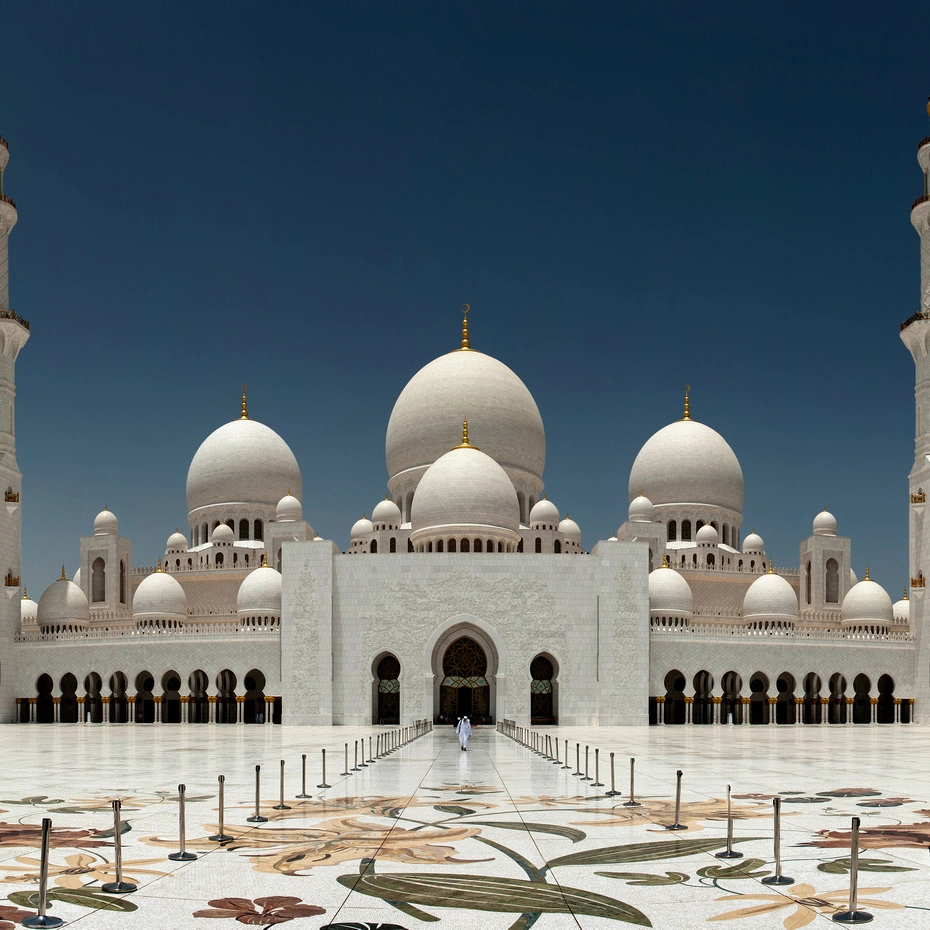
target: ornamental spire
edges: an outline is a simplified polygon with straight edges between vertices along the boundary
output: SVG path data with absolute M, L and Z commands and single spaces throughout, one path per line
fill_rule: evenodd
M 62 565 L 61 573 L 61 577 L 60 580 L 66 580 L 65 567 L 66 566 Z
M 241 402 L 241 414 L 240 419 L 244 420 L 248 420 L 247 401 L 247 396 L 248 384 L 243 384 Z
M 685 392 L 684 401 L 684 410 L 682 419 L 686 421 L 691 419 L 690 414 L 689 393 L 691 388 L 690 385 L 685 385 L 684 392 Z
M 470 310 L 470 304 L 464 303 L 461 308 L 461 311 L 463 315 L 461 349 L 466 350 L 470 349 L 469 331 L 468 326 L 467 316 Z

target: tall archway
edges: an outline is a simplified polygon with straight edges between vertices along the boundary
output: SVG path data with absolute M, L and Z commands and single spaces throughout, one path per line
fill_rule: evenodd
M 244 723 L 252 723 L 261 724 L 265 723 L 266 706 L 264 689 L 266 682 L 264 674 L 259 669 L 251 669 L 244 678 L 245 693 L 244 697 L 243 718 Z
M 839 673 L 834 673 L 829 680 L 830 695 L 829 700 L 829 712 L 828 723 L 833 724 L 845 724 L 847 719 L 846 690 L 847 685 L 845 677 Z
M 877 711 L 877 722 L 881 724 L 890 723 L 894 723 L 895 719 L 894 704 L 894 681 L 888 674 L 884 674 L 879 677 L 877 684 L 879 693 Z
M 742 724 L 743 720 L 741 691 L 742 687 L 742 677 L 734 671 L 729 671 L 723 677 L 722 682 L 723 694 L 721 704 L 721 723 Z
M 664 682 L 666 690 L 664 705 L 664 724 L 684 724 L 686 717 L 686 708 L 684 690 L 686 683 L 685 675 L 675 668 L 666 674 Z
M 713 724 L 713 696 L 714 680 L 712 675 L 707 670 L 701 670 L 693 678 L 694 696 L 692 710 L 692 723 L 697 724 Z
M 99 723 L 103 721 L 102 679 L 98 673 L 92 672 L 85 677 L 84 684 L 85 695 L 84 704 L 85 719 L 93 723 Z
M 777 692 L 775 710 L 777 724 L 794 724 L 796 719 L 795 682 L 794 676 L 787 672 L 782 672 L 776 680 L 776 688 Z
M 804 712 L 803 723 L 808 724 L 820 724 L 822 720 L 822 704 L 820 695 L 822 684 L 821 677 L 812 671 L 805 675 L 803 684 L 804 690 Z
M 54 700 L 52 694 L 54 683 L 50 675 L 44 673 L 38 677 L 36 684 L 36 723 L 54 723 Z
M 217 692 L 216 701 L 216 722 L 236 724 L 238 718 L 236 691 L 237 679 L 234 673 L 228 669 L 224 669 L 218 675 L 216 681 Z
M 181 676 L 175 671 L 171 670 L 162 675 L 161 718 L 163 723 L 179 724 L 181 720 L 181 697 L 180 693 L 181 683 Z
M 110 676 L 109 683 L 110 692 L 109 709 L 109 723 L 127 723 L 129 719 L 128 710 L 128 678 L 122 671 L 117 671 Z
M 556 672 L 554 663 L 548 655 L 540 654 L 535 657 L 530 664 L 531 683 L 530 694 L 531 725 L 556 725 L 557 721 L 555 686 Z
M 60 681 L 61 693 L 59 711 L 59 721 L 63 723 L 76 723 L 78 719 L 77 682 L 76 676 L 69 672 L 64 675 Z
M 154 677 L 149 671 L 142 671 L 136 676 L 135 683 L 136 690 L 135 701 L 135 723 L 155 723 L 155 706 L 153 690 L 155 683 Z
M 490 689 L 487 679 L 488 659 L 481 645 L 469 636 L 460 636 L 444 650 L 442 662 L 443 677 L 440 687 L 440 714 L 443 719 L 451 721 L 468 714 L 473 723 L 491 723 Z
M 758 671 L 750 677 L 749 723 L 753 725 L 769 723 L 769 707 L 768 698 L 769 678 L 763 673 Z
M 854 693 L 853 706 L 853 724 L 866 724 L 871 723 L 871 700 L 870 695 L 871 681 L 863 672 L 855 676 L 853 684 Z
M 190 692 L 188 700 L 188 719 L 190 723 L 209 723 L 209 701 L 207 693 L 209 682 L 208 677 L 202 669 L 196 669 L 189 677 L 188 685 Z
M 400 683 L 399 678 L 401 669 L 399 661 L 393 654 L 388 653 L 379 660 L 375 669 L 376 691 L 375 723 L 387 725 L 398 725 L 400 721 Z

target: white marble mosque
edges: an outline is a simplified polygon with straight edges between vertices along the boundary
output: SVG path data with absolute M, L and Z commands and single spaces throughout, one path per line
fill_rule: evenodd
M 7 595 L 0 603 L 0 719 L 9 722 L 362 725 L 448 719 L 467 712 L 480 724 L 502 720 L 573 725 L 700 724 L 810 725 L 926 722 L 930 717 L 930 618 L 923 594 L 930 567 L 930 521 L 924 522 L 926 490 L 930 488 L 930 141 L 927 137 L 917 149 L 925 186 L 910 215 L 920 236 L 923 307 L 900 328 L 917 368 L 917 453 L 911 479 L 910 597 L 893 602 L 879 582 L 851 571 L 851 542 L 828 511 L 813 515 L 793 567 L 773 568 L 760 535 L 743 527 L 744 477 L 727 440 L 693 415 L 686 393 L 682 418 L 658 430 L 643 446 L 630 469 L 628 514 L 612 538 L 584 544 L 581 528 L 544 495 L 546 442 L 542 416 L 524 382 L 503 362 L 472 347 L 466 306 L 458 347 L 415 372 L 394 405 L 386 435 L 387 496 L 352 526 L 348 550 L 317 536 L 307 518 L 301 469 L 283 437 L 250 416 L 244 393 L 238 417 L 209 433 L 192 459 L 187 476 L 188 527 L 170 533 L 155 565 L 139 566 L 113 512 L 101 511 L 78 543 L 79 569 L 53 582 L 34 602 L 20 585 L 20 482 L 14 434 L 15 363 L 30 326 L 8 306 L 8 237 L 18 217 L 15 203 L 2 191 L 9 146 L 0 138 L 0 480 L 5 490 L 0 551 Z

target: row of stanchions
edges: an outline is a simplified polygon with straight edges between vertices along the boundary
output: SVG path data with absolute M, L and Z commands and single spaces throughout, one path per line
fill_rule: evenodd
M 497 725 L 497 731 L 565 770 L 572 771 L 569 762 L 569 740 L 564 741 L 563 763 L 559 756 L 559 740 L 548 734 L 541 734 L 506 719 Z M 858 872 L 858 855 L 860 818 L 853 816 L 850 843 L 850 883 L 848 909 L 831 916 L 835 922 L 852 924 L 870 922 L 873 918 L 873 914 L 857 909 Z M 780 834 L 781 799 L 777 797 L 773 799 L 773 837 L 775 873 L 762 879 L 763 884 L 781 886 L 794 884 L 795 880 L 782 872 Z M 580 743 L 576 742 L 576 758 L 574 776 L 591 783 L 591 787 L 603 787 L 599 777 L 599 748 L 594 749 L 594 778 L 589 777 L 590 746 L 585 745 L 585 771 L 581 770 Z M 725 851 L 715 854 L 720 859 L 742 859 L 743 854 L 733 850 L 733 818 L 731 804 L 731 786 L 727 785 L 727 838 Z M 682 773 L 679 769 L 676 773 L 676 791 L 673 823 L 665 825 L 666 830 L 679 832 L 688 828 L 680 822 Z M 635 758 L 631 757 L 629 800 L 622 805 L 629 807 L 643 806 L 634 798 Z M 610 752 L 611 789 L 603 794 L 613 797 L 622 794 L 615 789 L 614 753 Z

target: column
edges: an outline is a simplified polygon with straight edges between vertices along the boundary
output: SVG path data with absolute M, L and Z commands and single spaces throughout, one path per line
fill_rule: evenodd
M 660 725 L 664 724 L 664 696 L 656 697 L 657 717 L 657 723 Z
M 78 710 L 78 723 L 82 724 L 86 722 L 84 705 L 86 700 L 82 697 L 77 698 Z
M 57 698 L 53 698 L 53 719 L 54 723 L 60 723 L 60 698 L 55 697 Z
M 35 723 L 36 715 L 36 698 L 29 698 L 29 723 Z
M 820 698 L 821 723 L 825 725 L 829 723 L 829 698 Z
M 768 698 L 769 712 L 769 719 L 768 721 L 769 725 L 775 725 L 777 716 L 777 698 L 770 697 Z M 787 711 L 787 703 L 786 705 L 786 713 Z
M 795 697 L 795 725 L 803 725 L 804 715 L 804 699 Z
M 686 715 L 686 719 L 685 723 L 689 725 L 692 723 L 692 713 L 693 697 L 685 697 Z
M 870 698 L 871 724 L 877 724 L 877 720 L 878 698 Z
M 216 704 L 216 695 L 212 695 L 208 697 L 208 719 L 209 723 L 216 723 L 216 712 L 215 708 Z
M 852 725 L 853 721 L 853 705 L 854 699 L 850 698 L 845 698 L 846 708 L 846 725 Z
M 900 723 L 900 699 L 896 698 L 894 700 L 894 723 L 896 724 Z
M 189 698 L 186 696 L 181 696 L 181 720 L 182 724 L 187 724 L 189 721 Z
M 265 696 L 265 724 L 272 724 L 274 701 L 274 696 Z

